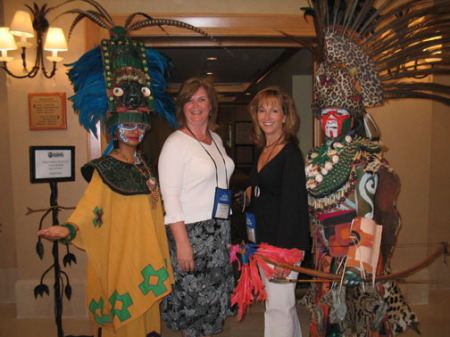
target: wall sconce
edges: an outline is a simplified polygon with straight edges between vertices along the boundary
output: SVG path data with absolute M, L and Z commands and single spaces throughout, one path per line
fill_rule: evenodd
M 25 78 L 34 78 L 41 69 L 46 78 L 52 78 L 56 72 L 56 63 L 61 61 L 63 58 L 57 55 L 57 51 L 67 51 L 68 49 L 64 33 L 61 28 L 53 27 L 49 27 L 49 23 L 45 16 L 54 8 L 48 8 L 45 3 L 41 8 L 35 3 L 33 8 L 27 5 L 25 5 L 31 12 L 33 16 L 32 18 L 29 12 L 20 10 L 15 13 L 10 27 L 0 27 L 0 49 L 1 53 L 0 58 L 1 63 L 0 68 L 6 71 L 8 75 L 18 79 Z M 8 56 L 7 51 L 22 48 L 21 56 L 24 72 L 22 75 L 15 75 L 7 68 L 7 62 L 13 60 L 13 57 Z M 33 45 L 26 39 L 36 37 L 36 55 L 35 62 L 32 68 L 28 70 L 26 58 L 26 50 Z M 50 73 L 47 72 L 44 62 L 44 50 L 48 51 L 52 51 L 52 56 L 46 58 L 54 64 Z M 14 36 L 20 37 L 16 42 Z M 44 35 L 46 38 L 44 43 L 43 41 Z

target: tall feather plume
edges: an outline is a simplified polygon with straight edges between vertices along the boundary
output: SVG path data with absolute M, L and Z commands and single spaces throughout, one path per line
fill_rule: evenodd
M 209 39 L 218 45 L 222 46 L 222 44 L 215 38 L 204 31 L 196 27 L 186 23 L 178 20 L 168 19 L 148 19 L 141 21 L 137 22 L 128 27 L 127 30 L 129 32 L 146 27 L 153 26 L 158 26 L 162 29 L 161 27 L 165 25 L 166 26 L 172 26 L 181 28 L 193 31 L 203 36 L 204 37 Z M 224 48 L 231 56 L 233 56 L 228 49 Z
M 153 20 L 153 18 L 145 13 L 140 12 L 136 12 L 128 16 L 125 23 L 125 28 L 128 29 L 130 25 L 135 18 L 139 16 L 143 16 L 144 17 L 148 20 Z
M 345 49 L 352 44 L 366 55 L 375 66 L 380 78 L 384 99 L 405 98 L 422 98 L 435 100 L 450 106 L 450 87 L 446 85 L 438 85 L 424 82 L 423 78 L 432 75 L 449 75 L 450 68 L 450 0 L 410 0 L 401 2 L 390 0 L 379 1 L 369 0 L 351 0 L 347 1 L 331 0 L 312 0 L 309 8 L 302 8 L 305 12 L 305 16 L 313 16 L 319 43 L 318 47 L 325 59 L 333 58 L 346 64 L 353 59 L 353 55 L 345 54 L 344 49 L 340 49 L 342 45 L 336 46 L 331 44 L 344 41 Z M 329 39 L 330 35 L 339 36 L 343 39 Z M 363 75 L 360 81 L 364 80 Z
M 54 8 L 58 8 L 64 6 L 69 3 L 80 2 L 84 2 L 88 4 L 93 6 L 96 10 L 97 11 L 92 11 L 90 12 L 96 13 L 99 17 L 103 17 L 106 21 L 107 26 L 114 26 L 114 23 L 111 17 L 105 9 L 97 2 L 93 0 L 66 0 Z M 69 12 L 65 12 L 60 15 L 65 14 Z
M 68 39 L 70 39 L 70 37 L 74 29 L 81 20 L 85 18 L 88 18 L 99 26 L 106 29 L 110 29 L 114 27 L 112 26 L 111 26 L 104 22 L 103 18 L 100 14 L 93 11 L 88 10 L 86 11 L 78 9 L 72 9 L 74 10 L 67 11 L 61 14 L 61 15 L 66 14 L 74 14 L 78 13 L 79 14 L 72 23 L 68 33 Z

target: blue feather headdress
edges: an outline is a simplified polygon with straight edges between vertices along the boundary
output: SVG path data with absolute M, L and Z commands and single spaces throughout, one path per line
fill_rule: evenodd
M 104 72 L 104 68 L 100 46 L 98 46 L 86 53 L 76 62 L 66 65 L 72 68 L 68 72 L 68 76 L 74 87 L 75 94 L 69 98 L 73 103 L 73 108 L 79 115 L 79 119 L 80 123 L 86 130 L 90 131 L 97 137 L 96 123 L 100 120 L 103 131 L 107 118 L 107 113 L 110 112 L 108 102 L 107 87 Z M 175 116 L 174 102 L 172 98 L 167 92 L 167 83 L 165 75 L 168 71 L 170 65 L 168 60 L 158 52 L 150 49 L 146 49 L 146 57 L 148 65 L 148 74 L 151 79 L 151 90 L 153 98 L 154 111 L 160 116 L 166 119 L 171 126 L 176 126 Z
M 103 129 L 113 134 L 117 123 L 137 123 L 149 125 L 150 121 L 148 116 L 149 112 L 155 112 L 160 116 L 166 119 L 172 126 L 176 127 L 174 101 L 167 92 L 167 84 L 166 77 L 171 63 L 157 51 L 147 48 L 140 42 L 135 41 L 129 36 L 130 32 L 144 27 L 168 25 L 192 30 L 220 44 L 216 40 L 200 29 L 180 21 L 165 19 L 154 19 L 143 13 L 134 13 L 127 18 L 124 27 L 115 25 L 111 17 L 102 6 L 93 0 L 82 0 L 95 8 L 90 10 L 75 9 L 67 11 L 61 14 L 77 14 L 69 32 L 69 38 L 74 28 L 82 19 L 87 18 L 110 32 L 110 39 L 102 41 L 101 45 L 84 54 L 78 61 L 67 65 L 72 68 L 68 71 L 68 76 L 74 87 L 75 94 L 69 98 L 73 103 L 73 108 L 79 115 L 79 120 L 86 130 L 91 131 L 97 138 L 96 125 L 100 120 Z M 144 16 L 144 20 L 132 23 L 139 16 Z M 64 4 L 73 2 L 78 0 L 68 0 Z

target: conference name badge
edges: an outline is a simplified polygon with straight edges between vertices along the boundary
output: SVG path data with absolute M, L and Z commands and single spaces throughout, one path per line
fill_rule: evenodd
M 212 215 L 213 219 L 228 219 L 229 217 L 230 212 L 231 198 L 232 194 L 230 189 L 224 189 L 217 187 L 216 186 L 215 194 L 213 211 Z

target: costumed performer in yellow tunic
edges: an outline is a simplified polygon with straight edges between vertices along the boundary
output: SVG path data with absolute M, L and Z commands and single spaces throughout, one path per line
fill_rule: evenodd
M 135 123 L 121 123 L 117 128 L 119 146 L 108 155 L 83 165 L 82 174 L 89 184 L 76 209 L 65 224 L 42 230 L 37 234 L 51 240 L 61 239 L 70 240 L 75 246 L 86 251 L 88 257 L 86 291 L 89 314 L 96 327 L 96 335 L 107 336 L 159 336 L 161 327 L 159 302 L 162 298 L 170 292 L 173 281 L 158 184 L 150 168 L 148 158 L 136 152 L 136 148 L 148 126 Z
M 39 231 L 38 235 L 47 239 L 70 242 L 87 253 L 87 271 L 86 294 L 89 315 L 95 326 L 95 337 L 156 337 L 161 335 L 160 300 L 171 292 L 174 281 L 163 217 L 159 186 L 151 167 L 148 157 L 138 151 L 138 147 L 150 126 L 149 113 L 156 111 L 174 125 L 174 102 L 167 93 L 164 76 L 169 62 L 157 52 L 144 47 L 142 43 L 131 40 L 124 27 L 115 26 L 110 29 L 111 39 L 102 41 L 101 45 L 84 54 L 78 61 L 71 65 L 68 75 L 74 86 L 75 95 L 70 98 L 83 126 L 95 134 L 97 121 L 101 121 L 113 138 L 103 156 L 88 163 L 82 167 L 82 174 L 89 184 L 75 211 L 64 224 Z M 86 14 L 92 17 L 93 11 Z

